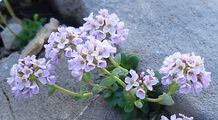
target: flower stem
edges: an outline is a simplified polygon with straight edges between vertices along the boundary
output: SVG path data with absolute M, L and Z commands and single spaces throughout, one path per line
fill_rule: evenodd
M 175 82 L 177 81 L 173 81 L 173 82 L 169 87 L 167 94 L 170 96 L 174 93 L 179 89 L 179 85 Z
M 64 88 L 57 85 L 47 85 L 49 86 L 53 88 L 54 88 L 54 89 L 66 94 L 76 97 L 88 97 L 93 95 L 92 92 L 90 92 L 82 94 L 73 92 Z
M 116 67 L 119 68 L 125 72 L 128 73 L 128 70 L 120 66 L 119 63 L 118 63 L 111 57 L 109 57 L 110 62 Z
M 108 70 L 104 68 L 99 68 L 108 75 L 114 78 L 114 80 L 117 80 L 115 81 L 121 85 L 121 86 L 125 88 L 126 86 L 126 84 L 120 79 L 116 76 L 115 76 L 108 71 Z

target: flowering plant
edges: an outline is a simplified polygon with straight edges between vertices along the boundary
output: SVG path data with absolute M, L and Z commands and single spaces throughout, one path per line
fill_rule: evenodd
M 126 29 L 124 23 L 120 21 L 116 14 L 109 14 L 107 10 L 103 9 L 95 17 L 92 12 L 87 18 L 84 18 L 85 22 L 84 25 L 78 28 L 70 27 L 60 27 L 57 32 L 53 32 L 48 39 L 48 44 L 45 45 L 45 58 L 38 59 L 34 56 L 28 56 L 23 59 L 21 59 L 12 67 L 8 83 L 11 85 L 13 93 L 17 96 L 31 97 L 34 94 L 38 94 L 39 90 L 38 84 L 42 84 L 49 87 L 49 93 L 50 95 L 56 91 L 60 91 L 81 99 L 86 99 L 96 94 L 102 94 L 110 106 L 114 107 L 122 113 L 124 119 L 131 119 L 137 117 L 145 117 L 150 119 L 169 120 L 166 116 L 170 116 L 164 106 L 173 105 L 174 103 L 171 95 L 177 91 L 183 94 L 187 94 L 191 92 L 200 92 L 203 88 L 207 88 L 211 80 L 210 76 L 211 72 L 206 72 L 204 66 L 203 59 L 193 53 L 191 54 L 186 54 L 176 53 L 165 58 L 163 65 L 159 72 L 155 72 L 151 69 L 147 69 L 146 72 L 137 73 L 134 69 L 136 69 L 139 61 L 137 57 L 133 55 L 121 53 L 117 53 L 117 48 L 115 47 L 125 41 L 128 34 L 128 29 Z M 79 93 L 76 93 L 59 86 L 55 84 L 55 67 L 61 57 L 66 57 L 68 60 L 68 67 L 71 72 L 73 77 L 86 83 L 93 87 L 91 92 L 83 91 Z M 174 115 L 169 118 L 172 120 L 192 120 L 194 117 L 187 117 L 181 114 L 179 119 Z M 97 69 L 101 71 L 95 78 L 91 77 L 91 72 Z M 166 93 L 159 89 L 163 85 L 169 85 L 169 89 Z

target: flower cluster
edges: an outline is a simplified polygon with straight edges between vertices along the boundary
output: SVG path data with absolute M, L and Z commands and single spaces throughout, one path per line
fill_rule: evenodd
M 68 63 L 69 70 L 72 70 L 72 75 L 80 80 L 81 80 L 84 70 L 86 72 L 89 72 L 97 67 L 99 68 L 103 68 L 107 66 L 107 61 L 106 63 L 105 59 L 110 57 L 111 56 L 115 53 L 116 53 L 116 48 L 112 46 L 109 42 L 105 40 L 103 41 L 96 40 L 94 37 L 90 37 L 89 40 L 84 43 L 76 46 L 76 50 L 72 51 L 72 50 L 67 51 L 66 55 L 69 57 L 72 57 L 72 59 L 68 60 L 69 65 Z
M 188 117 L 184 115 L 179 113 L 179 117 L 180 115 L 179 119 L 178 116 L 177 118 L 175 114 L 170 117 L 170 119 L 169 119 L 165 116 L 162 115 L 161 118 L 161 120 L 194 120 L 194 118 L 192 117 Z
M 32 55 L 34 56 L 28 56 L 23 59 L 19 59 L 18 62 L 18 64 L 14 64 L 10 72 L 10 76 L 7 81 L 11 86 L 12 88 L 12 92 L 15 93 L 16 96 L 19 95 L 23 96 L 28 97 L 32 96 L 32 94 L 38 94 L 39 90 L 38 83 L 53 85 L 55 84 L 55 76 L 51 75 L 54 74 L 54 67 L 50 64 L 49 60 L 48 62 L 45 61 L 47 60 L 43 58 L 39 59 L 36 59 L 36 56 Z
M 196 56 L 193 54 L 182 54 L 178 52 L 168 57 L 163 61 L 163 65 L 161 69 L 160 68 L 160 73 L 164 74 L 165 75 L 162 79 L 162 81 L 161 81 L 163 85 L 168 85 L 173 83 L 173 81 L 174 79 L 179 86 L 180 86 L 179 91 L 181 93 L 187 94 L 188 93 L 191 91 L 195 92 L 199 92 L 203 89 L 201 88 L 206 88 L 208 87 L 211 80 L 211 73 L 205 71 L 203 60 L 200 56 Z
M 136 87 L 137 88 L 136 95 L 138 98 L 143 99 L 144 99 L 146 95 L 146 91 L 148 90 L 152 91 L 153 90 L 153 86 L 157 84 L 159 82 L 157 78 L 153 76 L 156 74 L 152 71 L 154 70 L 147 69 L 147 73 L 148 73 L 146 76 L 145 72 L 141 72 L 141 73 L 139 76 L 134 70 L 130 70 L 130 72 L 129 72 L 131 76 L 132 77 L 126 77 L 125 79 L 125 83 L 127 83 L 126 90 L 128 91 L 134 87 Z
M 102 41 L 106 40 L 113 44 L 118 44 L 125 40 L 128 34 L 128 29 L 125 29 L 125 26 L 123 22 L 119 20 L 118 16 L 116 14 L 112 14 L 110 15 L 106 9 L 103 9 L 99 11 L 99 15 L 93 16 L 93 13 L 90 14 L 89 17 L 83 19 L 86 21 L 83 26 L 79 27 L 80 28 L 68 27 L 60 27 L 57 32 L 52 32 L 48 40 L 48 44 L 45 45 L 45 57 L 49 59 L 54 63 L 56 64 L 58 63 L 58 59 L 62 54 L 63 53 L 67 53 L 76 47 L 77 45 L 82 44 L 88 40 L 90 41 L 90 37 L 92 40 L 93 36 L 96 40 Z M 64 54 L 68 57 L 70 55 L 66 54 Z
M 48 40 L 48 44 L 44 45 L 45 49 L 45 57 L 49 59 L 54 63 L 56 64 L 58 63 L 58 59 L 61 55 L 63 53 L 66 51 L 70 51 L 68 50 L 71 49 L 76 45 L 80 44 L 84 41 L 86 37 L 86 33 L 80 28 L 68 27 L 60 27 L 57 32 L 52 32 Z
M 101 40 L 109 40 L 114 44 L 118 44 L 124 41 L 125 41 L 126 38 L 128 34 L 128 29 L 125 29 L 125 27 L 124 22 L 120 21 L 117 15 L 115 14 L 109 14 L 107 9 L 102 9 L 99 11 L 99 15 L 93 16 L 93 13 L 92 13 L 86 18 L 83 19 L 86 21 L 83 26 L 84 28 L 90 35 L 95 36 L 96 39 Z

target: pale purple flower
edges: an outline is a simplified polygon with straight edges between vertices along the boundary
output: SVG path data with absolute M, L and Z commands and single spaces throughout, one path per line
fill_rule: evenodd
M 97 23 L 99 26 L 103 26 L 104 24 L 104 22 L 105 18 L 101 15 L 97 15 L 96 18 Z
M 60 34 L 56 34 L 58 35 L 54 38 L 57 43 L 57 48 L 62 49 L 66 46 L 65 45 L 69 43 L 69 40 L 67 38 L 67 34 L 66 33 L 64 34 L 58 33 Z
M 84 26 L 85 30 L 91 30 L 92 31 L 99 28 L 101 26 L 98 24 L 98 20 L 97 22 L 93 17 L 93 13 L 92 13 L 86 18 L 83 19 L 87 22 L 83 24 L 85 25 Z
M 10 77 L 8 78 L 7 79 L 8 84 L 10 84 L 12 91 L 15 95 L 16 96 L 30 97 L 34 94 L 38 94 L 39 90 L 38 83 L 53 85 L 55 84 L 55 77 L 56 76 L 50 75 L 54 73 L 54 68 L 52 64 L 50 64 L 50 61 L 46 61 L 44 58 L 38 59 L 36 59 L 36 56 L 32 55 L 34 56 L 28 56 L 22 59 L 20 59 L 18 60 L 18 64 L 13 65 L 10 72 Z
M 106 19 L 105 22 L 105 26 L 103 28 L 103 32 L 105 33 L 109 32 L 107 33 L 114 34 L 116 30 L 115 28 L 116 22 L 115 21 L 110 19 Z
M 101 68 L 105 68 L 107 66 L 107 62 L 104 60 L 98 60 L 97 67 Z
M 202 84 L 204 88 L 208 88 L 209 84 L 211 81 L 211 72 L 204 72 L 200 74 L 200 81 Z
M 153 90 L 153 86 L 157 84 L 159 82 L 156 78 L 152 78 L 149 76 L 145 76 L 143 79 L 144 86 L 145 85 L 148 89 L 148 90 L 152 91 Z
M 197 82 L 197 74 L 199 74 L 199 71 L 196 69 L 190 69 L 189 71 L 188 69 L 187 76 L 187 80 L 189 80 L 193 82 Z
M 198 92 L 202 91 L 203 87 L 203 85 L 199 82 L 194 82 L 192 85 L 192 87 L 193 91 L 197 93 Z
M 21 70 L 23 74 L 25 74 L 26 77 L 29 77 L 31 73 L 32 75 L 33 72 L 34 71 L 29 68 L 30 67 L 24 66 L 25 67 L 21 69 L 23 70 Z
M 92 12 L 87 18 L 84 18 L 85 22 L 86 21 L 83 26 L 84 30 L 90 35 L 95 36 L 96 39 L 101 40 L 106 40 L 111 41 L 112 44 L 118 44 L 126 40 L 128 33 L 128 29 L 125 28 L 124 22 L 120 21 L 120 20 L 117 15 L 113 13 L 114 14 L 109 14 L 108 11 L 109 10 L 103 9 L 99 11 L 99 15 L 94 16 Z
M 78 35 L 80 32 L 79 30 L 73 27 L 67 27 L 65 28 L 67 33 L 68 33 L 68 40 L 69 38 L 69 37 L 73 37 Z M 64 32 L 64 31 L 63 30 L 63 32 Z
M 106 37 L 106 33 L 104 33 L 104 32 L 100 30 L 96 30 L 94 33 L 94 34 L 96 37 L 96 39 L 101 40 L 105 39 Z
M 175 65 L 176 65 L 172 71 L 172 73 L 177 73 L 177 75 L 182 76 L 183 76 L 183 71 L 185 68 L 185 63 L 184 63 L 179 59 L 177 59 Z
M 30 63 L 43 69 L 47 68 L 46 67 L 46 59 L 45 58 L 41 58 L 39 59 L 32 59 L 30 62 Z
M 168 85 L 172 83 L 173 81 L 173 79 L 171 75 L 167 75 L 163 77 L 161 81 L 162 84 L 164 85 Z
M 180 85 L 187 83 L 186 82 L 186 78 L 183 76 L 179 76 L 181 77 L 177 77 L 176 82 Z
M 96 65 L 94 63 L 90 62 L 88 62 L 85 67 L 85 71 L 87 72 L 91 72 L 89 71 L 94 70 Z
M 69 70 L 78 70 L 85 69 L 86 64 L 86 60 L 81 56 L 79 56 L 76 58 L 68 60 L 69 65 L 68 66 Z
M 179 92 L 184 94 L 188 94 L 191 90 L 191 85 L 189 83 L 185 83 L 181 85 L 180 84 Z
M 166 117 L 162 115 L 161 118 L 161 120 L 181 120 L 183 120 L 179 118 L 177 119 L 175 114 L 171 116 L 170 119 L 169 119 Z
M 184 115 L 179 113 L 179 118 L 178 116 L 177 118 L 175 114 L 170 116 L 170 118 L 165 117 L 167 116 L 162 115 L 160 120 L 191 120 L 195 119 L 192 117 L 188 117 Z
M 58 62 L 58 60 L 64 52 L 67 57 L 72 57 L 71 54 L 72 53 L 71 49 L 76 45 L 82 44 L 86 38 L 86 31 L 83 31 L 82 28 L 66 27 L 60 27 L 59 29 L 58 27 L 58 32 L 52 32 L 48 40 L 48 44 L 44 45 L 45 49 L 45 57 L 53 62 L 53 64 L 57 64 Z
M 53 75 L 51 75 L 47 77 L 47 83 L 50 85 L 55 85 L 56 79 L 57 78 Z
M 140 75 L 140 79 L 144 85 L 145 85 L 148 90 L 152 91 L 153 90 L 153 86 L 157 84 L 159 82 L 157 78 L 154 76 L 155 74 L 153 70 L 149 69 L 147 69 L 148 76 L 147 74 L 146 76 L 144 72 L 143 71 Z
M 116 52 L 116 48 L 111 45 L 108 41 L 100 41 L 96 39 L 92 36 L 89 36 L 87 41 L 83 44 L 76 45 L 76 50 L 71 53 L 71 58 L 72 59 L 68 60 L 68 69 L 72 71 L 72 75 L 75 75 L 75 77 L 80 78 L 81 78 L 81 74 L 83 74 L 84 71 L 86 72 L 89 72 L 93 70 L 97 67 L 100 68 L 104 68 L 107 66 L 107 62 L 104 60 L 112 56 Z M 79 75 L 77 74 L 78 72 L 76 71 L 83 71 L 83 72 L 79 72 L 80 74 Z M 76 72 L 74 72 L 75 70 Z
M 71 58 L 69 57 L 73 57 L 73 52 L 71 47 L 67 47 L 65 50 L 65 56 Z
M 100 9 L 98 13 L 105 18 L 107 18 L 109 15 L 108 10 L 106 9 Z
M 34 74 L 39 80 L 42 84 L 46 84 L 47 82 L 47 78 L 50 74 L 51 73 L 47 70 L 43 70 L 39 69 L 39 70 L 34 73 Z
M 71 72 L 72 76 L 73 76 L 79 80 L 81 80 L 83 75 L 83 70 L 72 70 Z
M 26 76 L 21 77 L 16 79 L 17 82 L 16 87 L 20 90 L 24 89 L 26 86 L 27 88 L 30 87 L 31 83 L 30 82 Z
M 131 76 L 132 77 L 126 77 L 125 79 L 125 83 L 127 83 L 125 90 L 126 88 L 126 91 L 129 91 L 132 87 L 136 87 L 140 85 L 139 84 L 138 81 L 137 81 L 139 77 L 137 73 L 133 70 L 129 70 L 131 71 L 129 72 Z
M 117 44 L 122 42 L 125 41 L 125 38 L 117 34 L 112 34 L 110 38 L 112 42 L 113 43 Z
M 141 99 L 144 99 L 146 95 L 146 92 L 141 88 L 139 88 L 136 92 L 136 96 Z
M 83 41 L 83 39 L 78 37 L 76 37 L 72 39 L 72 43 L 76 45 L 81 44 Z
M 165 76 L 162 78 L 161 83 L 164 85 L 168 85 L 173 83 L 173 79 L 180 87 L 178 92 L 186 94 L 189 93 L 190 91 L 194 92 L 198 92 L 202 91 L 202 88 L 206 88 L 208 87 L 211 80 L 211 76 L 210 72 L 206 72 L 204 66 L 203 61 L 204 63 L 204 59 L 199 56 L 196 56 L 194 53 L 190 54 L 182 54 L 178 52 L 172 55 L 168 56 L 163 62 L 163 65 L 161 69 L 160 68 L 160 73 L 164 74 Z

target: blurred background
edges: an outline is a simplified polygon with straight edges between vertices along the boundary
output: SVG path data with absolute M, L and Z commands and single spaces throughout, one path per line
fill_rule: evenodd
M 58 6 L 56 5 L 58 5 L 60 1 L 46 0 L 2 0 L 0 3 L 0 23 L 1 27 L 0 32 L 1 32 L 0 43 L 0 58 L 7 57 L 11 52 L 18 51 L 22 50 L 28 43 L 30 41 L 34 38 L 39 29 L 44 25 L 49 22 L 50 18 L 55 18 L 60 22 L 58 23 L 76 27 L 80 26 L 82 24 L 80 19 L 82 18 L 78 17 L 77 9 L 82 10 L 76 6 L 78 6 L 80 1 L 75 1 L 75 4 L 71 6 L 73 7 L 70 9 L 75 11 L 70 15 L 69 15 L 68 11 L 60 11 L 61 8 L 56 8 L 59 7 L 64 7 L 64 5 Z M 84 14 L 84 13 L 79 12 L 80 16 Z

